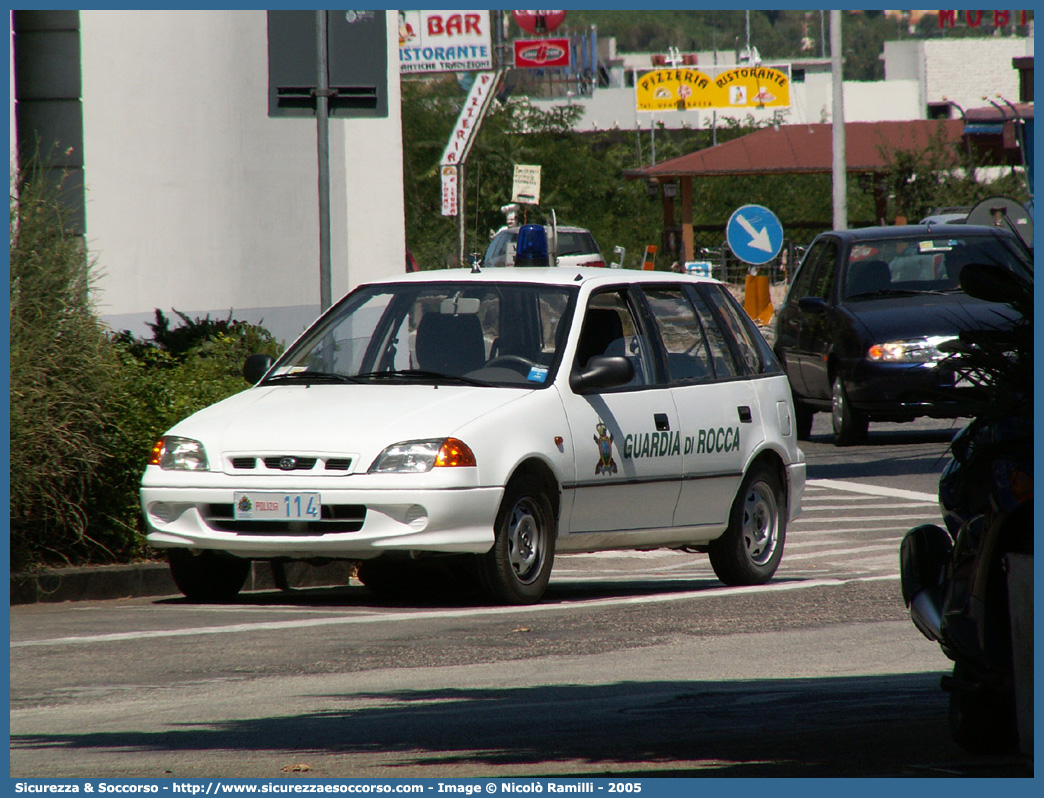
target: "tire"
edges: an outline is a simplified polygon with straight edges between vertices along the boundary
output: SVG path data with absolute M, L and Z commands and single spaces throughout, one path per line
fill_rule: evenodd
M 171 576 L 179 589 L 189 600 L 203 602 L 218 602 L 230 600 L 238 594 L 244 585 L 251 568 L 251 561 L 212 551 L 206 551 L 196 554 L 184 549 L 172 549 L 168 556 Z
M 537 603 L 543 597 L 553 565 L 557 525 L 552 506 L 543 486 L 534 478 L 527 476 L 513 478 L 509 483 L 495 521 L 495 541 L 490 551 L 479 557 L 478 567 L 480 587 L 488 599 L 496 603 L 517 605 Z
M 757 464 L 748 472 L 735 498 L 730 514 L 729 525 L 723 535 L 709 544 L 708 551 L 712 567 L 719 580 L 730 586 L 746 586 L 763 584 L 773 576 L 782 558 L 786 531 L 786 515 L 784 497 L 778 477 L 772 469 L 763 464 Z
M 1017 719 L 1013 695 L 979 685 L 974 669 L 959 660 L 954 666 L 953 677 L 954 685 L 951 689 L 949 705 L 949 722 L 953 740 L 968 752 L 976 754 L 1000 754 L 1013 752 L 1018 746 Z
M 868 417 L 852 408 L 841 375 L 836 375 L 833 381 L 832 392 L 832 422 L 835 445 L 844 446 L 860 442 L 865 439 L 868 429 Z
M 805 441 L 809 440 L 813 423 L 814 411 L 810 406 L 799 401 L 795 400 L 794 404 L 795 412 L 795 431 L 798 440 Z

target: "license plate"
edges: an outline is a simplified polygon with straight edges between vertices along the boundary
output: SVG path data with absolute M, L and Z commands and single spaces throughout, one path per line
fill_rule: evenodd
M 234 497 L 234 520 L 319 520 L 321 516 L 321 501 L 319 492 L 235 492 Z

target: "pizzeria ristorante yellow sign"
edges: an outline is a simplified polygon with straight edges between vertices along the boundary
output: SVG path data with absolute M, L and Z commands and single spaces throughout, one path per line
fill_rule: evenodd
M 790 81 L 789 66 L 782 68 L 758 66 L 742 66 L 728 69 L 713 75 L 694 68 L 669 68 L 653 70 L 642 74 L 636 80 L 637 111 L 681 111 L 695 109 L 728 109 L 769 107 L 777 108 L 790 106 Z

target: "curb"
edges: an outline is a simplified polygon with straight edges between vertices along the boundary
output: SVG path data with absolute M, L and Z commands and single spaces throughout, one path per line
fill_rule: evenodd
M 45 569 L 29 573 L 11 574 L 10 605 L 78 601 L 95 601 L 154 596 L 181 596 L 164 561 L 138 564 Z M 338 561 L 318 566 L 295 562 L 285 564 L 286 582 L 293 587 L 317 587 L 347 585 L 353 571 L 350 563 Z M 271 564 L 264 562 L 254 562 L 243 591 L 278 589 L 278 583 Z

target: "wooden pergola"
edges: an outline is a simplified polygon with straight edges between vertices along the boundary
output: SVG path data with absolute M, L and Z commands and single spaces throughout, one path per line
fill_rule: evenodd
M 671 159 L 646 168 L 625 170 L 624 177 L 653 184 L 679 184 L 682 242 L 685 261 L 694 259 L 692 180 L 697 177 L 785 174 L 832 173 L 832 124 L 805 124 L 768 127 L 725 143 Z M 888 154 L 897 150 L 917 150 L 926 148 L 932 140 L 941 136 L 944 141 L 960 142 L 964 133 L 962 120 L 914 120 L 893 122 L 849 123 L 845 126 L 846 172 L 851 175 L 871 174 L 874 188 L 876 218 L 884 224 L 887 205 L 887 194 L 880 179 L 889 169 Z M 675 228 L 675 198 L 662 191 L 664 229 Z

